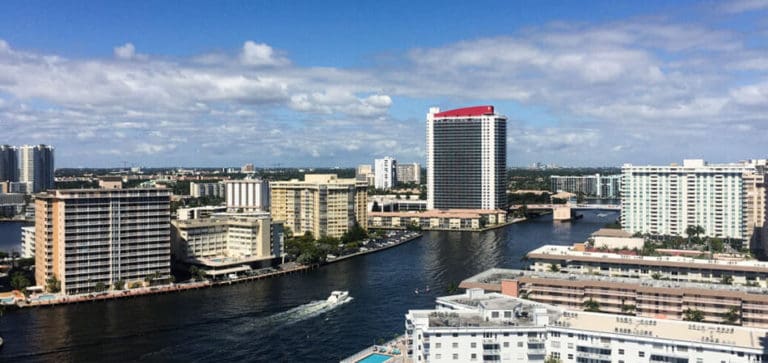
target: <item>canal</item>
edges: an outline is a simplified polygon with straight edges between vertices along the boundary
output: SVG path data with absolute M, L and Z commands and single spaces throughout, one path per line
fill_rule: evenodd
M 388 250 L 351 259 L 308 272 L 249 283 L 159 296 L 49 308 L 10 311 L 0 318 L 0 333 L 6 344 L 0 352 L 0 361 L 85 362 L 95 361 L 260 362 L 334 362 L 369 345 L 379 338 L 389 339 L 403 331 L 403 316 L 408 309 L 434 307 L 434 297 L 444 294 L 451 284 L 491 267 L 522 267 L 524 253 L 543 244 L 568 244 L 585 240 L 591 233 L 617 218 L 617 213 L 588 212 L 583 212 L 584 218 L 571 223 L 553 223 L 548 216 L 482 233 L 464 232 L 426 232 L 422 238 Z M 354 299 L 348 303 L 327 311 L 310 311 L 311 301 L 324 300 L 332 290 L 348 290 Z M 424 290 L 428 285 L 430 293 L 414 294 L 416 288 Z

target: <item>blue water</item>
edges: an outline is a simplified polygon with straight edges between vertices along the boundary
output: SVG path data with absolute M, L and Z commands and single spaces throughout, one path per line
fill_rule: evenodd
M 10 252 L 14 251 L 19 252 L 21 251 L 21 227 L 32 224 L 21 222 L 0 221 L 0 251 L 6 252 Z
M 390 356 L 374 353 L 357 362 L 362 363 L 382 363 L 386 361 L 392 357 Z
M 523 267 L 525 263 L 521 259 L 526 252 L 543 244 L 568 244 L 585 240 L 591 233 L 617 217 L 616 212 L 600 219 L 595 212 L 584 212 L 584 218 L 571 223 L 553 223 L 548 216 L 484 233 L 466 232 L 426 232 L 422 238 L 385 251 L 349 259 L 308 272 L 242 284 L 170 294 L 103 302 L 5 312 L 0 321 L 0 335 L 5 341 L 0 357 L 0 362 L 94 362 L 117 361 L 174 362 L 336 362 L 369 346 L 379 339 L 387 341 L 404 331 L 404 315 L 408 309 L 433 308 L 435 296 L 444 294 L 449 285 L 492 267 Z M 354 300 L 337 308 L 303 320 L 287 322 L 273 316 L 317 300 L 325 300 L 332 290 L 348 290 Z M 413 290 L 430 286 L 430 293 L 415 295 Z

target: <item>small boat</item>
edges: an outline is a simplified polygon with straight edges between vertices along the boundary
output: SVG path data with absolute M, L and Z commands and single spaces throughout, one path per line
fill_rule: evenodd
M 417 296 L 419 294 L 419 290 L 417 287 L 414 292 Z
M 332 304 L 336 304 L 345 302 L 349 297 L 349 295 L 348 291 L 332 291 L 331 295 L 327 298 L 327 302 Z

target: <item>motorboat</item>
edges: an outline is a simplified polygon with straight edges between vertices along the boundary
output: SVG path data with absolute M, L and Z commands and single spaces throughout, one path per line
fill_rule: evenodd
M 333 304 L 337 304 L 345 302 L 349 299 L 349 292 L 347 291 L 332 291 L 330 296 L 327 298 L 327 302 Z

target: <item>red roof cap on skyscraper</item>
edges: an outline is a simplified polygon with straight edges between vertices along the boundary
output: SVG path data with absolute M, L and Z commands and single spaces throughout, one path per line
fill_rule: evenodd
M 433 115 L 437 118 L 442 117 L 448 117 L 471 116 L 476 116 L 489 115 L 494 114 L 494 106 L 488 105 L 479 106 L 467 107 L 440 112 Z

